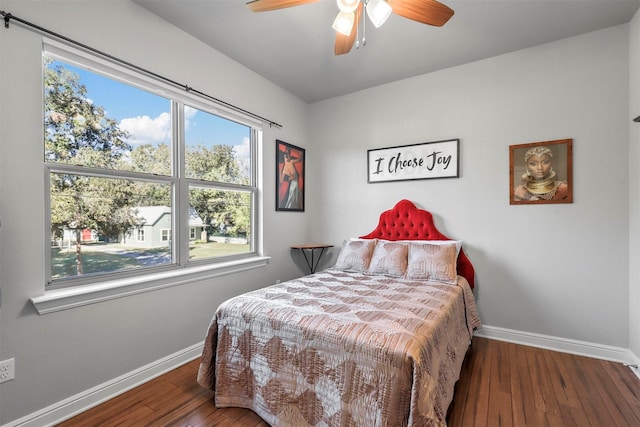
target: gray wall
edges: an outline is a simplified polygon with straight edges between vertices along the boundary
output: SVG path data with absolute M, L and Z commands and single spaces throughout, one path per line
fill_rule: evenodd
M 631 129 L 630 134 L 629 159 L 629 185 L 630 219 L 629 233 L 630 237 L 630 264 L 630 292 L 629 296 L 630 306 L 630 349 L 636 356 L 640 357 L 640 262 L 636 261 L 640 258 L 640 199 L 638 195 L 640 190 L 640 170 L 638 166 L 640 162 L 640 123 L 631 122 L 633 118 L 640 116 L 640 12 L 636 14 L 630 25 L 630 47 L 629 51 L 630 61 L 630 110 L 629 121 Z
M 431 211 L 445 234 L 462 241 L 476 269 L 478 306 L 484 325 L 626 348 L 629 343 L 629 166 L 628 159 L 629 123 L 629 27 L 624 25 L 401 81 L 311 105 L 311 133 L 314 149 L 314 173 L 308 180 L 316 196 L 311 207 L 317 227 L 314 236 L 338 244 L 346 237 L 368 233 L 377 224 L 378 213 L 404 197 Z M 528 205 L 509 206 L 509 145 L 573 138 L 574 204 Z M 461 178 L 367 184 L 366 149 L 441 140 L 460 137 Z
M 289 245 L 306 241 L 308 213 L 275 213 L 275 139 L 279 138 L 302 147 L 308 146 L 306 104 L 252 72 L 242 67 L 127 0 L 93 1 L 0 1 L 0 9 L 178 81 L 259 114 L 284 125 L 283 129 L 265 127 L 264 135 L 264 253 L 273 257 L 267 267 L 243 273 L 137 295 L 47 315 L 38 315 L 28 299 L 42 294 L 44 289 L 44 184 L 42 136 L 41 36 L 21 27 L 13 21 L 9 29 L 0 28 L 0 219 L 0 281 L 4 296 L 0 317 L 0 360 L 15 357 L 16 379 L 0 385 L 0 425 L 26 415 L 186 348 L 202 341 L 211 316 L 221 301 L 241 292 L 300 275 L 304 270 L 293 261 Z

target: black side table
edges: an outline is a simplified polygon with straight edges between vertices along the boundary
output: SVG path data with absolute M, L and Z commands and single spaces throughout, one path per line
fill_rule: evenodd
M 309 268 L 311 274 L 315 273 L 316 269 L 323 254 L 325 249 L 335 246 L 328 244 L 306 244 L 302 245 L 297 245 L 291 246 L 291 249 L 299 249 L 303 254 Z M 315 253 L 316 249 L 320 251 L 316 260 L 315 257 Z M 307 254 L 309 251 L 310 257 Z

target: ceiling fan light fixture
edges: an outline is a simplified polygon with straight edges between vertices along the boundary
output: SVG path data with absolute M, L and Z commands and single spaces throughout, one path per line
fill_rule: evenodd
M 349 13 L 344 12 L 340 11 L 337 16 L 332 25 L 333 29 L 342 34 L 348 37 L 351 33 L 355 19 L 355 15 L 353 12 Z
M 366 27 L 365 10 L 372 24 L 377 28 L 383 25 L 392 13 L 417 22 L 438 27 L 443 26 L 454 14 L 454 10 L 436 0 L 336 0 L 339 12 L 334 21 L 332 27 L 336 31 L 335 38 L 334 51 L 335 55 L 342 55 L 350 52 L 353 46 L 357 49 L 360 45 L 364 46 L 366 42 Z M 247 6 L 254 12 L 261 12 L 308 4 L 320 0 L 249 0 Z M 362 34 L 361 41 L 359 40 L 360 28 Z
M 378 28 L 388 19 L 392 12 L 391 6 L 384 0 L 369 0 L 366 4 L 366 8 L 367 14 L 370 20 L 375 27 Z
M 338 7 L 342 12 L 349 13 L 355 12 L 359 4 L 360 0 L 336 0 L 337 2 Z

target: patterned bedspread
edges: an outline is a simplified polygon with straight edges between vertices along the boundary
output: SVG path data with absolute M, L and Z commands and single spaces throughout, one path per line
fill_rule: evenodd
M 215 391 L 215 404 L 219 407 L 242 407 L 252 409 L 272 426 L 415 426 L 446 426 L 446 415 L 473 330 L 480 325 L 472 292 L 466 280 L 459 276 L 458 286 L 425 281 L 415 281 L 384 275 L 373 276 L 330 269 L 315 274 L 265 288 L 230 299 L 221 305 L 213 318 L 207 334 L 198 379 L 199 384 Z

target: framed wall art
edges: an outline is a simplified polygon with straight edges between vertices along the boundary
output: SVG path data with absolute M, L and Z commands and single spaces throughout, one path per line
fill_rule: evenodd
M 276 211 L 304 211 L 305 202 L 305 185 L 304 181 L 305 171 L 305 150 L 280 140 L 276 140 Z
M 510 166 L 510 204 L 536 204 L 573 203 L 572 158 L 572 139 L 563 139 L 510 146 L 509 162 Z
M 448 140 L 367 150 L 368 182 L 372 183 L 393 181 L 459 177 L 459 139 Z

